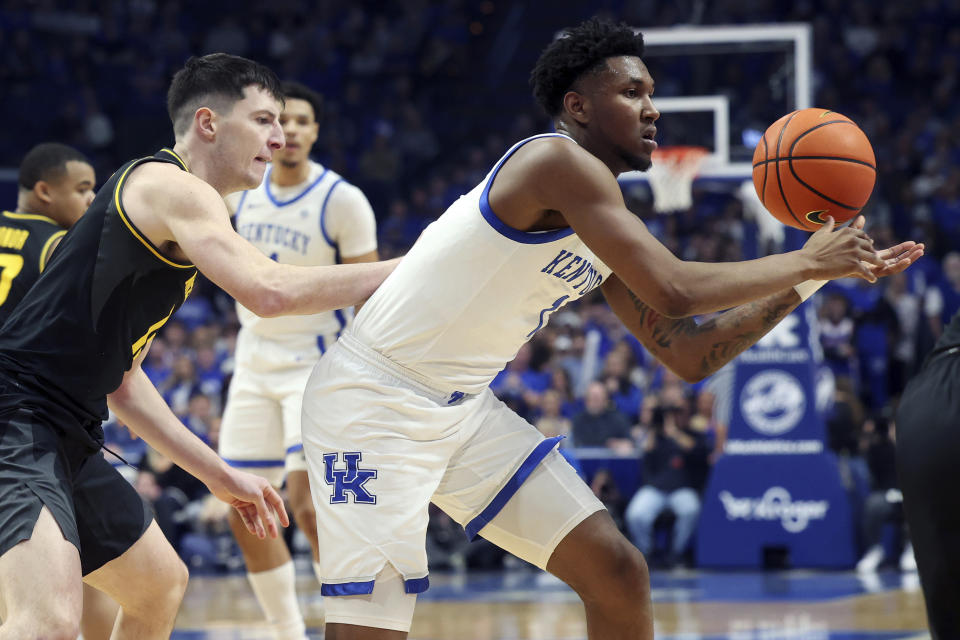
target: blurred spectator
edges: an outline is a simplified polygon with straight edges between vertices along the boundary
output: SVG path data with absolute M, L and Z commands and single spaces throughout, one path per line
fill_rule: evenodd
M 415 242 L 423 227 L 423 218 L 414 214 L 410 209 L 406 201 L 402 199 L 394 199 L 390 204 L 388 217 L 382 224 L 378 225 L 379 237 L 379 244 L 388 248 L 390 255 L 384 254 L 385 259 L 402 253 Z
M 534 421 L 534 426 L 546 437 L 567 436 L 571 435 L 572 425 L 571 420 L 562 414 L 563 397 L 556 389 L 549 389 L 542 395 L 540 406 L 540 416 Z
M 217 353 L 212 345 L 210 346 L 202 346 L 196 349 L 195 356 L 196 360 L 195 371 L 197 386 L 198 390 L 211 398 L 219 398 L 223 386 L 224 376 Z M 218 400 L 215 404 L 215 411 L 220 412 L 221 408 Z
M 924 303 L 924 310 L 931 333 L 934 341 L 940 337 L 944 326 L 949 323 L 950 319 L 960 307 L 960 253 L 950 252 L 943 259 L 943 276 L 931 286 L 927 288 Z
M 898 322 L 898 331 L 892 347 L 890 369 L 890 396 L 898 395 L 915 369 L 917 362 L 917 350 L 919 338 L 920 314 L 920 297 L 908 290 L 907 273 L 900 273 L 888 278 L 885 293 L 886 300 L 896 314 Z
M 172 373 L 172 358 L 165 339 L 160 338 L 154 338 L 150 345 L 149 351 L 141 366 L 146 375 L 155 386 L 160 387 Z
M 603 503 L 611 517 L 622 532 L 626 527 L 624 519 L 624 499 L 610 470 L 606 468 L 600 468 L 595 473 L 590 483 L 591 489 L 599 500 Z
M 570 375 L 567 369 L 562 366 L 555 366 L 549 371 L 550 376 L 549 389 L 557 393 L 561 402 L 561 412 L 564 417 L 571 418 L 577 414 L 582 410 L 582 406 L 573 395 L 573 388 Z
M 632 381 L 632 363 L 633 357 L 629 346 L 624 342 L 620 342 L 607 354 L 601 378 L 615 407 L 632 423 L 637 419 L 638 409 L 642 401 L 642 394 L 640 390 Z
M 681 560 L 695 530 L 700 511 L 699 493 L 703 479 L 701 470 L 705 467 L 710 449 L 703 435 L 683 423 L 686 408 L 673 404 L 664 404 L 653 409 L 652 424 L 643 446 L 642 463 L 644 483 L 628 504 L 625 515 L 627 528 L 634 543 L 645 556 L 650 557 L 653 551 L 653 528 L 658 516 L 669 508 L 676 517 L 667 564 L 672 566 Z
M 827 447 L 837 455 L 841 482 L 850 502 L 854 522 L 859 523 L 862 519 L 862 512 L 870 486 L 870 473 L 865 459 L 862 454 L 863 432 L 866 416 L 863 404 L 854 390 L 852 382 L 849 378 L 836 379 L 835 397 L 831 412 L 826 421 L 827 437 Z M 861 530 L 859 537 L 863 535 Z
M 838 292 L 831 292 L 826 298 L 820 312 L 820 338 L 825 361 L 832 370 L 837 378 L 855 378 L 855 351 L 853 345 L 855 325 L 849 310 L 849 303 L 844 295 Z
M 196 369 L 190 354 L 184 353 L 177 357 L 174 363 L 172 373 L 157 389 L 176 415 L 182 415 L 187 412 L 189 401 L 197 387 Z
M 727 434 L 727 426 L 719 421 L 715 416 L 715 405 L 716 397 L 713 392 L 706 390 L 701 390 L 696 396 L 694 412 L 689 421 L 689 428 L 702 436 L 706 445 L 710 449 L 709 462 L 712 465 L 723 452 Z
M 218 445 L 220 418 L 212 413 L 213 403 L 210 397 L 203 392 L 195 391 L 190 397 L 186 414 L 182 416 L 181 420 L 185 426 L 213 449 L 217 449 Z
M 203 483 L 176 465 L 169 458 L 149 447 L 139 465 L 140 471 L 134 483 L 137 490 L 153 507 L 158 525 L 175 549 L 179 549 L 181 537 L 189 528 L 189 522 L 186 522 L 186 508 L 192 502 L 201 500 L 208 492 Z
M 576 447 L 606 447 L 619 452 L 629 452 L 634 448 L 630 436 L 630 425 L 626 418 L 611 403 L 605 385 L 600 382 L 593 382 L 588 386 L 585 398 L 585 410 L 573 418 L 573 440 Z
M 883 563 L 886 554 L 882 542 L 883 526 L 891 522 L 902 532 L 903 550 L 898 564 L 903 571 L 916 571 L 916 564 L 912 547 L 906 538 L 907 532 L 902 508 L 903 496 L 899 489 L 895 461 L 895 429 L 891 420 L 868 420 L 863 426 L 868 438 L 866 453 L 871 479 L 871 489 L 863 510 L 863 535 L 866 551 L 857 564 L 857 571 L 861 573 L 872 573 Z
M 535 351 L 533 343 L 529 342 L 522 345 L 514 359 L 506 367 L 493 381 L 490 386 L 497 396 L 509 405 L 523 417 L 528 417 L 530 408 L 539 405 L 539 394 L 546 390 L 550 383 L 550 374 L 539 370 L 534 359 Z

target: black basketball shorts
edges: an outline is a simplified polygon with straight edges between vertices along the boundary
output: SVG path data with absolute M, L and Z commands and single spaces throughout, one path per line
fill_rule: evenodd
M 23 402 L 5 381 L 0 381 L 0 556 L 19 543 L 30 538 L 42 507 L 46 506 L 57 522 L 65 538 L 79 550 L 83 574 L 87 575 L 125 552 L 142 536 L 154 515 L 135 490 L 104 458 L 101 452 L 92 453 L 74 444 L 35 408 L 36 402 Z

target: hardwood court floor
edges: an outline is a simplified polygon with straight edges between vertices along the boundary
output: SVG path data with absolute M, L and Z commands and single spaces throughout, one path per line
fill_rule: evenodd
M 652 581 L 657 639 L 671 640 L 911 640 L 930 637 L 926 633 L 922 598 L 915 574 L 879 573 L 866 580 L 850 572 L 823 572 L 735 573 L 690 571 L 686 572 L 653 572 Z M 505 573 L 433 574 L 429 591 L 420 598 L 410 640 L 584 640 L 586 636 L 582 607 L 574 594 L 564 585 L 547 574 L 523 570 Z M 173 636 L 173 640 L 268 640 L 257 605 L 244 576 L 208 577 L 192 577 Z M 312 576 L 302 572 L 297 581 L 312 638 L 322 639 L 322 605 Z

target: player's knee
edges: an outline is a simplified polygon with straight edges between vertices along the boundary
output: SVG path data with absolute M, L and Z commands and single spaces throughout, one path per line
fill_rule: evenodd
M 586 582 L 579 594 L 585 602 L 618 608 L 627 606 L 647 598 L 649 591 L 649 572 L 647 564 L 641 552 L 624 538 L 606 549 L 602 557 L 597 559 L 594 579 Z
M 189 571 L 185 563 L 178 558 L 176 562 L 171 564 L 167 592 L 170 599 L 175 601 L 176 606 L 178 609 L 186 590 L 189 579 Z
M 168 614 L 172 611 L 174 615 L 179 608 L 184 596 L 189 578 L 189 572 L 185 564 L 178 558 L 166 565 L 161 575 L 157 576 L 154 586 L 154 592 L 145 604 L 148 608 L 153 609 L 160 614 Z

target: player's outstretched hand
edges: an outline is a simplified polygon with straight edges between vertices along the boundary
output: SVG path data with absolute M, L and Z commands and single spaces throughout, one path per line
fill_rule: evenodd
M 877 278 L 889 276 L 903 271 L 917 260 L 924 255 L 925 244 L 907 241 L 878 252 L 878 256 L 885 262 L 882 266 L 870 264 L 863 265 Z M 858 229 L 863 229 L 866 219 L 862 216 L 858 216 L 851 226 Z M 865 277 L 858 271 L 855 275 L 859 277 Z
M 281 497 L 265 478 L 227 467 L 223 478 L 219 486 L 208 485 L 214 496 L 232 506 L 239 512 L 246 528 L 260 539 L 264 539 L 268 533 L 273 539 L 279 535 L 274 513 L 284 527 L 289 526 L 289 519 Z
M 886 267 L 885 262 L 873 248 L 873 240 L 862 230 L 862 223 L 858 229 L 853 225 L 836 230 L 834 218 L 827 216 L 825 224 L 808 239 L 802 250 L 809 257 L 813 264 L 812 279 L 827 280 L 856 275 L 874 283 L 877 278 L 872 269 Z

